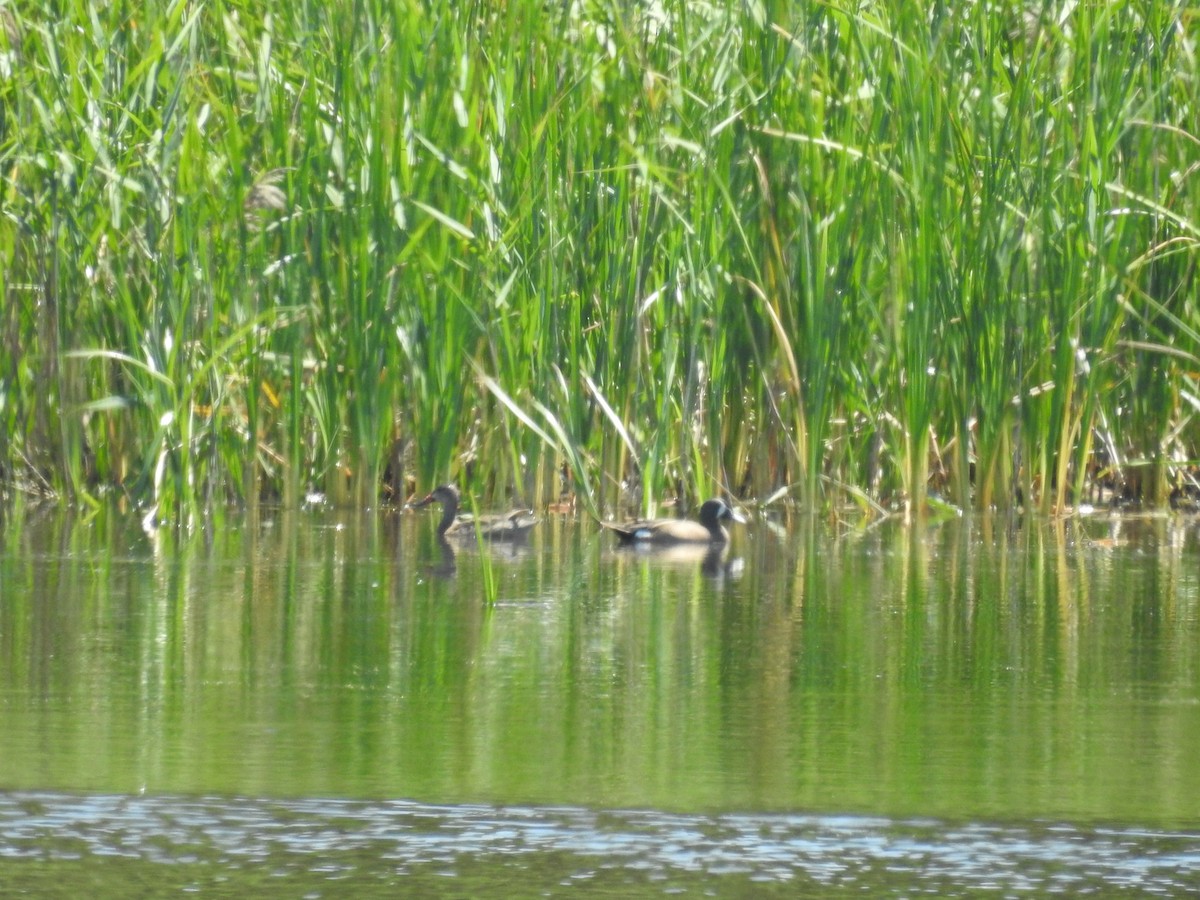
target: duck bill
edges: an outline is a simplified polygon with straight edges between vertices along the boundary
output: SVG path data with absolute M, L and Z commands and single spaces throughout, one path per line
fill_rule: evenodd
M 747 524 L 749 520 L 747 517 L 736 509 L 730 508 L 730 518 L 735 522 L 741 524 Z
M 415 503 L 410 502 L 408 505 L 409 508 L 416 509 L 422 508 L 429 505 L 434 502 L 435 498 L 431 492 L 423 499 Z

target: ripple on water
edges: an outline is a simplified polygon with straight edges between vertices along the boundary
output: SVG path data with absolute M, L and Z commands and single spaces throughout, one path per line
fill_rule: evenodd
M 285 800 L 0 793 L 0 859 L 60 863 L 115 858 L 168 868 L 183 866 L 216 876 L 233 891 L 250 872 L 266 867 L 293 887 L 301 883 L 319 889 L 352 879 L 357 889 L 389 885 L 422 873 L 451 883 L 469 877 L 473 891 L 503 895 L 502 886 L 516 878 L 577 887 L 639 884 L 669 893 L 730 885 L 894 894 L 932 891 L 945 896 L 983 891 L 1013 894 L 1080 893 L 1113 889 L 1166 896 L 1200 888 L 1200 834 L 1036 823 L 1004 825 L 806 815 L 683 815 L 644 811 L 541 807 L 435 806 L 403 801 Z

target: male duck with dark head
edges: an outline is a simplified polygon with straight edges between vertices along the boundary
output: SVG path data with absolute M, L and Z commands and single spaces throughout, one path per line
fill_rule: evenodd
M 728 520 L 744 523 L 745 519 L 721 499 L 711 499 L 703 502 L 698 514 L 698 521 L 683 519 L 664 519 L 646 520 L 627 523 L 600 523 L 603 527 L 616 533 L 621 544 L 631 546 L 676 546 L 684 544 L 697 544 L 720 545 L 728 542 L 730 536 L 721 523 Z
M 412 504 L 413 508 L 421 508 L 436 502 L 442 503 L 443 513 L 438 528 L 438 535 L 447 538 L 471 538 L 480 537 L 491 540 L 516 540 L 524 538 L 539 519 L 528 509 L 514 510 L 508 513 L 473 516 L 468 515 L 458 516 L 460 493 L 454 485 L 446 484 L 437 487 L 419 502 Z

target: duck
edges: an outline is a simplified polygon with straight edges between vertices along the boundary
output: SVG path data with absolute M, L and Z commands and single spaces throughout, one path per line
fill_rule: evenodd
M 682 519 L 663 519 L 645 520 L 628 523 L 614 523 L 600 522 L 601 526 L 615 533 L 621 545 L 635 546 L 718 545 L 728 543 L 729 535 L 721 522 L 728 519 L 743 524 L 746 520 L 723 500 L 715 498 L 704 502 L 700 508 L 697 521 Z
M 436 502 L 442 503 L 443 512 L 437 531 L 439 538 L 482 538 L 492 540 L 518 540 L 524 538 L 539 519 L 529 509 L 519 509 L 506 513 L 475 516 L 467 515 L 459 516 L 460 493 L 457 487 L 451 484 L 444 484 L 437 487 L 419 502 L 410 505 L 414 508 L 421 508 Z

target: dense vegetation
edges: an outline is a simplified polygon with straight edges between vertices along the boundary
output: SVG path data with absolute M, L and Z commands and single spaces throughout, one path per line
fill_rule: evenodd
M 310 489 L 363 506 L 400 497 L 408 485 L 456 477 L 479 493 L 553 499 L 565 472 L 586 504 L 608 504 L 624 489 L 650 500 L 725 491 L 814 505 L 923 503 L 928 493 L 960 506 L 1062 509 L 1106 483 L 1114 494 L 1157 504 L 1188 488 L 1200 444 L 1200 296 L 1200 84 L 1196 12 L 1177 2 L 829 2 L 297 0 L 291 3 L 67 0 L 0 5 L 0 483 L 10 496 L 39 493 L 85 503 L 113 493 L 183 518 L 223 502 L 297 501 Z

